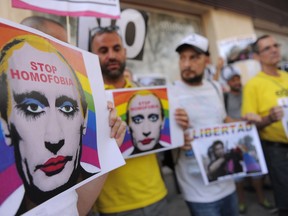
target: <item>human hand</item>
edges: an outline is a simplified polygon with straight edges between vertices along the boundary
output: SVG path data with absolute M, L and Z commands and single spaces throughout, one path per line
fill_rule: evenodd
M 268 115 L 268 118 L 271 123 L 273 123 L 277 121 L 281 120 L 284 115 L 284 112 L 282 107 L 280 106 L 276 106 L 272 108 L 271 108 Z
M 252 113 L 247 113 L 246 115 L 242 116 L 242 118 L 240 119 L 247 121 L 252 124 L 255 124 L 261 122 L 261 118 L 258 114 Z
M 116 141 L 118 146 L 120 147 L 122 144 L 126 131 L 126 122 L 122 121 L 122 120 L 117 114 L 117 112 L 113 105 L 114 104 L 110 101 L 108 101 L 107 106 L 108 110 L 110 111 L 109 116 L 109 125 L 111 128 L 110 136 L 111 138 L 115 138 Z
M 224 64 L 224 59 L 222 57 L 218 57 L 217 61 L 216 68 L 221 70 L 223 68 Z
M 179 123 L 177 124 L 183 128 L 183 130 L 186 130 L 188 128 L 189 124 L 189 120 L 188 115 L 184 109 L 182 108 L 177 108 L 174 114 L 176 122 Z
M 182 146 L 181 147 L 182 150 L 191 150 L 192 148 L 191 142 L 194 140 L 193 137 L 190 137 L 190 133 L 187 131 L 185 131 L 184 134 L 184 145 Z

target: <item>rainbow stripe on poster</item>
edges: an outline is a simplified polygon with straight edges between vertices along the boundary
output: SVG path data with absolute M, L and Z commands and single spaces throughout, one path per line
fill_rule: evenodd
M 100 165 L 97 148 L 97 136 L 96 119 L 96 115 L 92 93 L 87 75 L 83 57 L 81 52 L 62 45 L 48 39 L 47 39 L 50 43 L 54 45 L 60 53 L 64 56 L 75 71 L 85 93 L 86 100 L 88 104 L 88 115 L 86 133 L 82 138 L 82 150 L 81 161 L 92 165 L 100 169 Z M 0 205 L 18 188 L 23 184 L 21 179 L 16 168 L 14 156 L 14 150 L 13 146 L 9 148 L 6 144 L 2 133 L 0 133 L 0 201 Z M 13 38 L 17 36 L 24 35 L 35 35 L 35 34 L 7 25 L 0 23 L 0 29 L 1 35 L 0 42 L 0 47 L 2 47 L 9 41 Z M 0 106 L 4 106 L 1 103 Z M 1 130 L 1 123 L 0 128 Z
M 115 105 L 118 115 L 123 119 L 121 120 L 126 121 L 127 105 L 128 102 L 131 97 L 138 92 L 144 91 L 148 91 L 151 92 L 157 96 L 160 100 L 164 111 L 164 115 L 165 119 L 163 128 L 161 130 L 160 141 L 163 141 L 169 144 L 171 144 L 170 126 L 169 111 L 169 106 L 167 90 L 166 88 L 158 88 L 156 89 L 149 89 L 145 90 L 141 89 L 133 90 L 126 89 L 120 92 L 113 92 L 114 105 Z M 133 146 L 131 136 L 127 129 L 123 143 L 120 148 L 120 149 L 122 153 Z

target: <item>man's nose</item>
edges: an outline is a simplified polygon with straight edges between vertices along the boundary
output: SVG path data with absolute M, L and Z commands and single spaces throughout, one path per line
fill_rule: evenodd
M 46 142 L 54 143 L 58 143 L 60 139 L 61 140 L 62 140 L 64 136 L 60 121 L 59 122 L 59 118 L 57 115 L 57 111 L 58 111 L 55 107 L 55 110 L 51 109 L 49 110 L 50 112 L 48 116 L 45 134 L 45 138 L 44 136 Z
M 143 134 L 146 138 L 147 137 L 152 133 L 150 132 L 143 132 Z
M 65 142 L 65 140 L 63 139 L 58 142 L 57 143 L 45 142 L 45 146 L 48 150 L 54 154 L 58 154 L 56 153 L 61 149 Z
M 149 122 L 148 121 L 144 121 L 142 127 L 142 134 L 147 137 L 148 136 L 151 134 L 151 126 Z
M 116 59 L 116 52 L 112 49 L 111 48 L 108 52 L 108 58 L 111 59 Z

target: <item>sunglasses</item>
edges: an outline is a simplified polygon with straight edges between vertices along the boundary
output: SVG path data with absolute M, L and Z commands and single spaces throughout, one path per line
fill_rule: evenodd
M 103 27 L 99 26 L 91 29 L 89 31 L 90 38 L 95 36 L 95 34 L 102 33 L 106 33 L 115 32 L 119 33 L 120 28 L 118 27 L 120 26 L 112 25 L 114 26 L 109 26 Z

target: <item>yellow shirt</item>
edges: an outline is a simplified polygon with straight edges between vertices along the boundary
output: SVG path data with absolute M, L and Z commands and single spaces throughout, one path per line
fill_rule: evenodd
M 281 76 L 277 77 L 268 75 L 264 72 L 260 72 L 247 83 L 244 88 L 243 94 L 242 111 L 242 115 L 249 113 L 255 113 L 263 117 L 268 115 L 271 108 L 278 105 L 278 98 L 288 97 L 288 74 L 283 71 L 279 71 Z M 269 141 L 278 142 L 283 142 L 288 144 L 288 140 L 285 134 L 283 126 L 281 121 L 277 121 L 262 129 L 259 132 L 261 139 Z
M 117 169 L 110 172 L 99 197 L 97 198 L 96 206 L 99 211 L 103 213 L 113 213 L 132 210 L 150 205 L 164 198 L 168 193 L 161 175 L 156 154 L 147 155 L 129 159 L 127 159 L 125 165 Z M 125 88 L 134 87 L 134 85 L 126 80 Z M 105 86 L 106 89 L 113 89 L 113 86 Z

